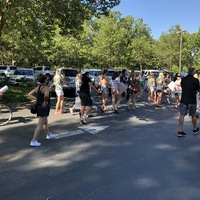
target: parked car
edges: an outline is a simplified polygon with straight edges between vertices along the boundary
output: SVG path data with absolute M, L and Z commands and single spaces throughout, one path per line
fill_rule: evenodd
M 99 77 L 101 73 L 102 70 L 100 69 L 89 69 L 89 76 L 91 80 L 96 88 L 99 86 Z
M 17 68 L 12 76 L 10 77 L 9 82 L 12 85 L 24 85 L 26 83 L 32 83 L 34 84 L 36 80 L 36 77 L 34 73 L 34 70 L 30 68 Z
M 78 70 L 74 69 L 64 68 L 63 67 L 62 72 L 64 75 L 66 79 L 66 85 L 70 87 L 75 89 L 75 82 L 76 76 L 78 72 Z
M 34 72 L 34 73 L 36 77 L 40 74 L 46 75 L 50 81 L 52 79 L 55 73 L 55 71 L 54 70 L 50 70 L 52 69 L 48 66 L 36 66 L 33 68 Z
M 16 69 L 16 67 L 15 66 L 1 65 L 0 66 L 0 76 L 9 77 L 14 74 L 14 73 Z

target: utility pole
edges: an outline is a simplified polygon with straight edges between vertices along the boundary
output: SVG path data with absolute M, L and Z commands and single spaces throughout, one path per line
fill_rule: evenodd
M 179 57 L 179 74 L 181 72 L 181 68 L 182 54 L 182 34 L 188 30 L 181 30 L 175 33 L 181 34 L 180 35 L 180 50 L 179 54 L 180 52 Z

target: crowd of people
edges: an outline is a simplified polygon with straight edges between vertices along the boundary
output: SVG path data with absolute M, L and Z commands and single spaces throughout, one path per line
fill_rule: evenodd
M 148 106 L 155 105 L 156 107 L 160 107 L 162 103 L 171 104 L 174 97 L 174 108 L 180 108 L 180 112 L 178 132 L 178 136 L 181 137 L 186 135 L 183 131 L 183 126 L 184 118 L 188 110 L 191 117 L 192 117 L 193 131 L 194 135 L 198 133 L 199 129 L 196 124 L 197 113 L 200 111 L 199 98 L 199 73 L 195 73 L 195 68 L 189 68 L 187 77 L 182 78 L 178 72 L 174 79 L 168 74 L 164 75 L 161 71 L 158 76 L 155 77 L 154 73 L 150 73 L 147 77 L 144 73 L 140 74 L 132 70 L 129 76 L 126 75 L 126 69 L 122 70 L 121 73 L 114 71 L 111 81 L 107 75 L 108 70 L 104 68 L 99 78 L 98 88 L 95 87 L 89 76 L 89 71 L 85 70 L 77 74 L 75 82 L 76 86 L 76 94 L 77 98 L 80 98 L 80 107 L 79 111 L 80 121 L 81 124 L 87 124 L 87 117 L 89 116 L 93 106 L 93 99 L 91 95 L 91 89 L 95 91 L 97 95 L 101 95 L 102 101 L 100 108 L 101 113 L 112 110 L 114 114 L 119 114 L 119 106 L 123 95 L 127 101 L 127 111 L 135 110 L 138 99 L 143 96 L 144 89 L 148 93 L 147 98 Z M 29 146 L 40 146 L 41 144 L 37 140 L 39 134 L 43 128 L 46 134 L 46 138 L 49 139 L 56 137 L 56 134 L 49 133 L 48 126 L 48 118 L 50 110 L 50 90 L 47 84 L 47 76 L 41 75 L 38 80 L 40 84 L 36 88 L 29 92 L 29 96 L 37 101 L 38 107 L 37 115 L 39 119 L 33 137 Z M 54 77 L 53 78 L 53 83 L 57 97 L 57 101 L 56 105 L 55 114 L 60 115 L 66 111 L 64 108 L 64 100 L 63 85 L 66 84 L 66 80 L 62 73 L 62 69 L 57 69 Z M 73 114 L 76 108 L 76 103 L 68 110 Z M 111 94 L 112 106 L 107 105 L 109 97 L 109 94 Z

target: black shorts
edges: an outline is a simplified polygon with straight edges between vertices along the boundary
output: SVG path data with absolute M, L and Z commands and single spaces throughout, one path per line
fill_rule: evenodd
M 79 96 L 81 100 L 81 106 L 89 106 L 89 107 L 93 105 L 93 102 L 90 95 L 82 93 L 80 93 Z
M 44 117 L 45 116 L 49 116 L 50 110 L 50 106 L 48 105 L 45 107 L 41 106 L 43 105 L 38 105 L 37 110 L 37 116 Z

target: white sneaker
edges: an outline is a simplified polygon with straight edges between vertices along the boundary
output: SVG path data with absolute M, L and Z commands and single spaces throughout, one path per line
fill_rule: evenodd
M 37 141 L 31 141 L 30 146 L 35 147 L 37 147 L 42 146 L 40 145 L 42 144 Z
M 52 139 L 56 137 L 58 135 L 56 134 L 52 134 L 52 133 L 48 135 L 47 134 L 46 139 Z

